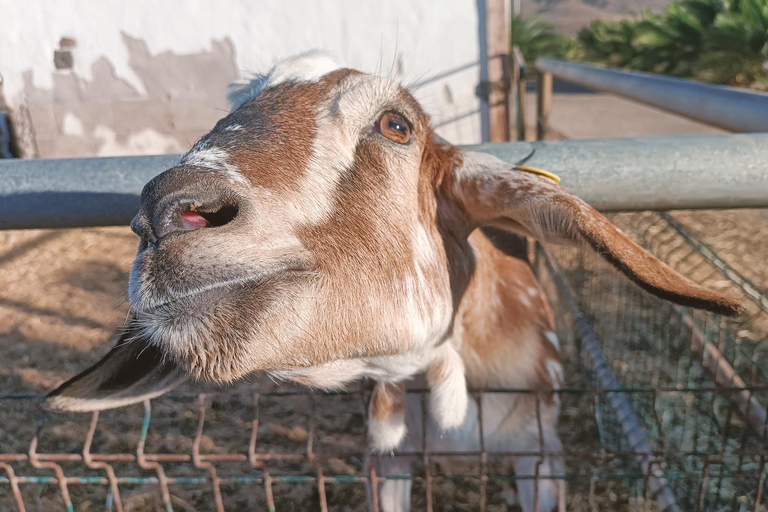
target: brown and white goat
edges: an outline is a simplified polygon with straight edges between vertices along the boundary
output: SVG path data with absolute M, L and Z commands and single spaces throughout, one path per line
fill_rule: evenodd
M 45 402 L 50 409 L 85 411 L 115 407 L 157 396 L 189 377 L 227 383 L 257 370 L 324 390 L 339 388 L 363 376 L 377 381 L 369 409 L 372 447 L 383 452 L 419 438 L 424 427 L 435 444 L 460 451 L 478 443 L 477 404 L 468 398 L 467 388 L 528 388 L 550 392 L 562 383 L 559 349 L 548 304 L 527 263 L 499 250 L 480 228 L 491 226 L 551 242 L 585 243 L 648 291 L 675 302 L 727 314 L 738 313 L 739 303 L 685 280 L 627 238 L 595 210 L 547 178 L 521 171 L 490 156 L 463 151 L 436 141 L 427 115 L 409 92 L 389 79 L 338 67 L 324 55 L 312 53 L 284 61 L 264 75 L 232 87 L 233 109 L 173 167 L 146 184 L 132 228 L 141 239 L 128 286 L 132 315 L 118 343 L 98 364 L 56 389 Z M 558 451 L 557 402 L 551 394 L 540 393 L 543 437 L 539 435 L 534 395 L 488 394 L 482 410 L 487 449 Z M 423 372 L 431 390 L 428 426 L 410 414 L 402 383 Z M 408 508 L 408 487 L 386 484 L 383 499 L 388 510 Z M 539 484 L 538 508 L 551 511 L 558 501 L 554 484 Z M 522 479 L 517 494 L 524 511 L 534 510 L 534 482 Z M 519 457 L 514 466 L 518 476 L 529 477 L 535 473 L 539 457 Z M 541 476 L 562 471 L 562 461 L 551 455 L 537 470 Z

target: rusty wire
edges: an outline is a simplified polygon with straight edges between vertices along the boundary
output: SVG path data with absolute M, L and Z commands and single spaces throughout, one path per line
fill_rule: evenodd
M 167 488 L 175 484 L 189 484 L 214 489 L 224 484 L 242 486 L 261 485 L 265 490 L 265 506 L 274 511 L 278 505 L 271 487 L 276 483 L 307 483 L 317 486 L 317 503 L 321 510 L 326 510 L 328 503 L 323 484 L 345 485 L 362 484 L 377 488 L 377 484 L 389 478 L 398 479 L 399 475 L 377 476 L 372 465 L 361 470 L 359 475 L 324 475 L 323 468 L 330 456 L 343 454 L 314 454 L 313 458 L 316 475 L 284 473 L 271 475 L 270 463 L 302 460 L 310 462 L 309 451 L 302 454 L 278 452 L 268 446 L 260 448 L 256 442 L 250 450 L 256 463 L 252 477 L 220 476 L 210 471 L 218 463 L 248 460 L 248 453 L 231 453 L 216 455 L 202 455 L 198 436 L 191 453 L 179 454 L 147 453 L 143 452 L 146 435 L 145 431 L 135 455 L 127 453 L 90 454 L 91 460 L 98 460 L 105 471 L 110 462 L 143 461 L 143 467 L 155 471 L 157 476 L 131 477 L 114 477 L 114 484 L 126 489 L 143 484 L 156 486 L 167 510 L 174 510 Z M 637 494 L 650 499 L 654 498 L 648 483 L 653 468 L 645 472 L 631 468 L 632 462 L 638 454 L 631 450 L 611 448 L 610 443 L 605 443 L 599 451 L 586 451 L 566 447 L 563 453 L 536 449 L 525 451 L 512 451 L 446 452 L 432 451 L 424 444 L 423 452 L 400 453 L 396 456 L 423 456 L 424 470 L 422 475 L 414 474 L 411 480 L 421 483 L 425 489 L 424 506 L 426 510 L 441 510 L 435 506 L 433 494 L 442 492 L 445 482 L 475 479 L 479 482 L 500 481 L 515 482 L 514 475 L 495 473 L 487 469 L 488 458 L 533 457 L 542 458 L 549 455 L 563 454 L 570 461 L 589 465 L 593 470 L 586 476 L 590 483 L 595 501 L 595 485 L 613 481 L 641 482 L 644 489 Z M 34 462 L 39 468 L 52 470 L 56 477 L 11 476 L 13 469 L 6 461 L 23 462 L 26 456 L 18 454 L 0 455 L 18 510 L 24 510 L 21 487 L 58 485 L 60 490 L 69 486 L 112 486 L 110 479 L 103 477 L 65 476 L 61 466 L 65 462 L 80 462 L 87 466 L 85 458 L 79 454 L 35 453 L 33 445 L 27 460 Z M 446 477 L 434 477 L 430 457 L 475 457 L 480 467 L 479 473 Z M 706 497 L 712 466 L 724 464 L 724 459 L 713 459 L 711 452 L 699 450 L 679 451 L 678 456 L 700 459 L 703 463 L 699 486 L 695 495 L 698 503 Z M 208 472 L 207 476 L 166 476 L 164 463 L 187 462 Z M 727 457 L 763 460 L 768 453 L 759 448 L 730 451 Z M 606 402 L 606 395 L 617 391 L 595 390 L 583 390 L 584 395 L 591 395 L 599 401 Z M 567 479 L 572 484 L 585 477 L 577 471 L 571 474 L 556 475 L 552 478 Z M 480 485 L 478 495 L 478 508 L 483 510 L 487 501 L 485 485 Z M 213 511 L 233 510 L 225 506 L 225 499 L 219 500 L 214 490 Z M 659 449 L 641 455 L 653 458 L 661 465 L 666 453 Z M 683 480 L 692 476 L 680 471 L 665 476 L 672 482 Z M 762 491 L 764 476 L 760 473 L 760 478 L 753 490 L 757 499 Z M 74 510 L 72 503 L 62 491 L 63 510 Z M 122 507 L 121 494 L 112 491 L 115 509 Z M 254 428 L 251 434 L 255 439 L 258 432 L 258 419 L 254 419 Z M 615 461 L 627 469 L 616 470 Z M 577 394 L 573 391 L 565 391 L 562 396 Z M 735 476 L 720 474 L 719 478 Z M 647 390 L 648 394 L 654 395 L 654 390 Z M 202 401 L 211 397 L 198 397 Z M 538 473 L 533 478 L 542 479 Z M 698 510 L 709 510 L 698 506 Z

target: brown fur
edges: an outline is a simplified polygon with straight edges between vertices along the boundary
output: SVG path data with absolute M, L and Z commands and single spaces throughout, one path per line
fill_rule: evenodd
M 641 287 L 661 298 L 692 307 L 707 309 L 717 313 L 731 316 L 739 314 L 744 310 L 738 301 L 697 285 L 676 273 L 615 228 L 606 218 L 562 187 L 543 177 L 523 172 L 502 164 L 483 177 L 475 173 L 452 185 L 463 208 L 476 225 L 490 224 L 514 230 L 547 241 L 585 242 Z
M 531 388 L 537 390 L 550 391 L 558 384 L 552 382 L 546 368 L 546 360 L 559 361 L 559 353 L 546 339 L 544 332 L 555 330 L 550 309 L 543 291 L 539 286 L 528 264 L 522 260 L 507 256 L 500 251 L 479 231 L 475 231 L 470 238 L 476 261 L 476 268 L 465 294 L 457 318 L 462 330 L 461 336 L 463 341 L 460 353 L 465 363 L 467 380 L 470 387 L 478 389 L 516 389 Z M 539 294 L 531 297 L 528 293 L 528 289 L 535 289 Z M 521 299 L 522 295 L 528 297 L 527 306 Z

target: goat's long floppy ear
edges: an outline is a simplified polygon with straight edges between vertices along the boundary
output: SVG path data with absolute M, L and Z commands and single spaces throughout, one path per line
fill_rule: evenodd
M 42 406 L 51 410 L 82 412 L 109 409 L 128 405 L 161 395 L 186 380 L 185 375 L 171 362 L 164 358 L 158 349 L 139 336 L 133 317 L 119 336 L 115 347 L 96 364 L 63 384 L 47 395 Z
M 523 171 L 486 154 L 465 152 L 461 163 L 454 168 L 452 178 L 446 181 L 450 194 L 464 211 L 473 226 L 492 225 L 547 242 L 562 243 L 574 243 L 585 242 L 618 269 L 645 290 L 664 299 L 683 305 L 732 316 L 743 312 L 743 307 L 737 300 L 699 286 L 679 275 L 631 240 L 593 208 L 547 177 Z

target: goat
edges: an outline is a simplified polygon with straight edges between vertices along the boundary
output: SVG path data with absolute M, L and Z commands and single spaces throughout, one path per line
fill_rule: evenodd
M 386 78 L 341 68 L 324 54 L 309 53 L 277 63 L 268 73 L 232 86 L 230 97 L 234 108 L 175 165 L 149 182 L 142 191 L 140 210 L 130 225 L 141 240 L 129 280 L 130 318 L 116 345 L 101 361 L 49 394 L 44 405 L 55 410 L 88 411 L 122 406 L 158 396 L 189 377 L 227 383 L 256 371 L 323 390 L 339 389 L 355 379 L 368 378 L 376 381 L 369 407 L 369 431 L 373 449 L 384 452 L 415 443 L 427 428 L 431 442 L 456 451 L 478 442 L 477 406 L 466 388 L 533 388 L 536 395 L 487 395 L 483 414 L 488 449 L 557 452 L 561 446 L 556 431 L 558 404 L 553 391 L 563 383 L 559 349 L 549 305 L 528 264 L 497 248 L 484 229 L 491 227 L 553 243 L 578 243 L 589 246 L 647 291 L 677 303 L 732 315 L 742 311 L 739 302 L 687 281 L 630 240 L 594 209 L 546 177 L 524 172 L 493 157 L 462 150 L 436 140 L 427 115 L 409 91 Z M 516 491 L 523 511 L 554 509 L 563 491 L 550 482 L 540 483 L 537 497 L 532 479 L 520 479 Z M 423 426 L 405 395 L 404 381 L 426 372 L 431 415 Z M 386 482 L 381 495 L 385 510 L 408 509 L 409 485 Z M 534 476 L 539 457 L 516 457 L 513 470 L 521 477 Z M 549 454 L 537 471 L 541 477 L 561 472 L 562 460 Z M 394 462 L 382 471 L 404 470 Z

